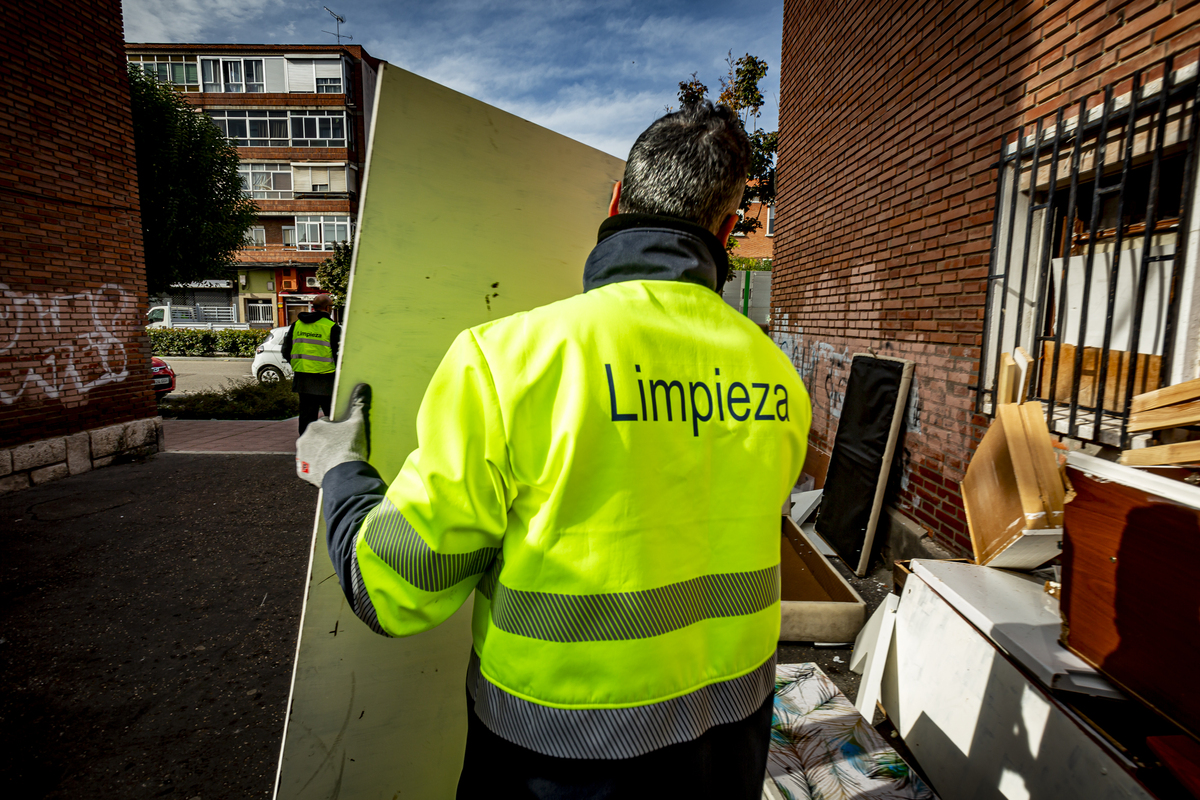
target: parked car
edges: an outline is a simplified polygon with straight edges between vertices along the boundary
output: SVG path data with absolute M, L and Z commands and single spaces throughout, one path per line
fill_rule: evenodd
M 152 378 L 156 399 L 160 399 L 171 392 L 176 388 L 176 375 L 168 363 L 159 357 L 152 356 Z
M 293 372 L 289 364 L 281 356 L 282 343 L 290 326 L 272 328 L 267 339 L 255 349 L 256 354 L 251 366 L 251 374 L 261 382 L 273 382 L 292 377 Z

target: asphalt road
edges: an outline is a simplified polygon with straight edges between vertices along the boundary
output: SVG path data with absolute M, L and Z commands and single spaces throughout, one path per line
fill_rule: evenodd
M 6 521 L 0 552 L 0 771 L 21 798 L 269 798 L 273 787 L 294 656 L 317 490 L 295 478 L 292 456 L 167 454 L 138 463 L 113 466 L 0 497 L 0 518 Z
M 189 393 L 221 389 L 228 381 L 250 377 L 251 358 L 185 358 L 163 357 L 176 373 L 176 393 Z

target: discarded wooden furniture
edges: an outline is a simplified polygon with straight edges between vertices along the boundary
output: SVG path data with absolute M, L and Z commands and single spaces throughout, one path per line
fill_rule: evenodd
M 1200 584 L 1185 571 L 1200 562 L 1200 487 L 1074 452 L 1068 456 L 1068 475 L 1076 494 L 1066 506 L 1062 584 L 1063 642 L 1112 682 L 1200 739 L 1200 695 L 1195 691 L 1194 679 L 1200 659 Z
M 1158 430 L 1200 423 L 1200 378 L 1135 396 L 1131 404 L 1131 414 L 1128 427 L 1131 432 Z
M 1031 402 L 1022 404 L 1010 403 L 998 405 L 996 418 L 988 430 L 971 460 L 961 487 L 976 562 L 983 565 L 1017 569 L 1033 568 L 1058 555 L 1061 539 L 1065 489 L 1041 404 Z
M 1123 702 L 1064 690 L 1069 685 L 1087 692 L 1113 693 L 1113 688 L 1081 661 L 1055 645 L 1056 614 L 1043 606 L 1047 599 L 1036 579 L 1005 571 L 947 561 L 913 560 L 896 612 L 879 689 L 882 706 L 932 786 L 942 797 L 981 800 L 1044 798 L 1087 800 L 1154 797 L 1139 781 L 1139 765 L 1085 720 L 1068 699 L 1098 702 Z M 1005 595 L 998 607 L 990 602 Z
M 865 620 L 865 603 L 859 594 L 817 549 L 814 543 L 791 519 L 784 517 L 782 521 L 781 550 L 781 641 L 849 642 L 854 640 Z

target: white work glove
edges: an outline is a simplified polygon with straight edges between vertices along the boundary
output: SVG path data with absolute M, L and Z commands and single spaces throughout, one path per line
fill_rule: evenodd
M 300 478 L 316 486 L 321 487 L 324 475 L 338 464 L 355 461 L 367 461 L 369 454 L 369 429 L 368 416 L 372 391 L 368 384 L 362 383 L 355 386 L 351 394 L 347 413 L 337 422 L 321 419 L 310 424 L 303 435 L 297 440 L 296 469 Z

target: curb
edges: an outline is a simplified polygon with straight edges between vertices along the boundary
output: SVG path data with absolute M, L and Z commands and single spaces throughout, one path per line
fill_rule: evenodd
M 161 356 L 157 356 L 165 360 L 169 359 L 175 361 L 193 361 L 197 362 L 208 361 L 237 362 L 244 362 L 248 363 L 254 361 L 254 357 L 225 357 L 203 356 L 198 357 L 190 356 Z

